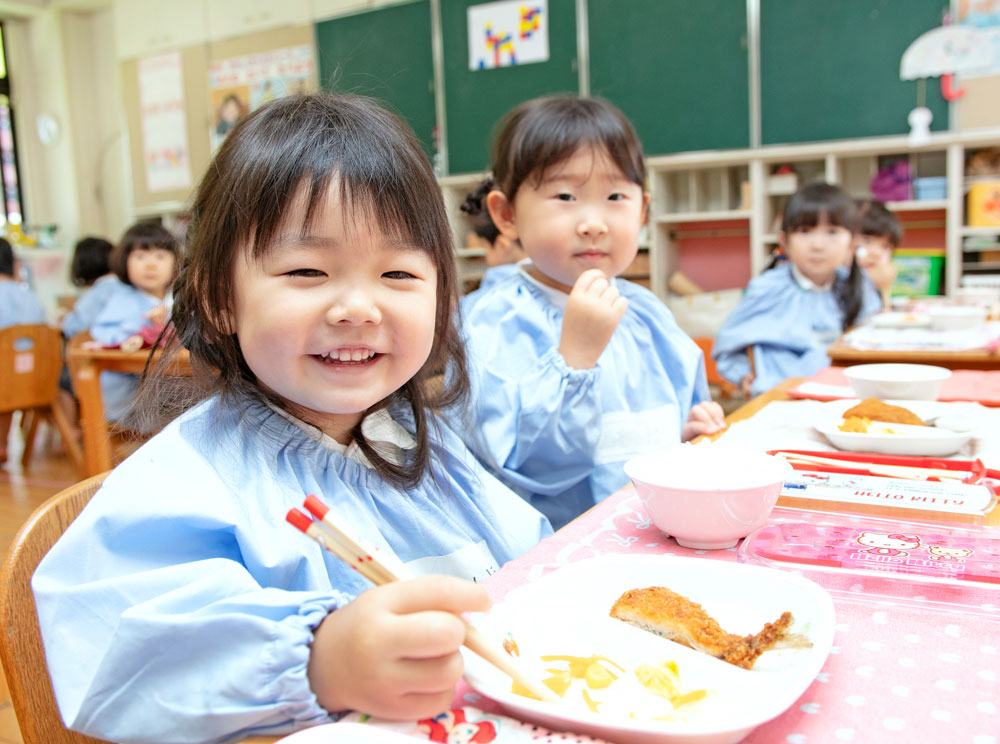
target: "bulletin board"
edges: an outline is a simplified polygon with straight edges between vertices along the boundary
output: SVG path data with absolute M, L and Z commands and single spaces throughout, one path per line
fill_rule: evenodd
M 356 93 L 377 98 L 409 123 L 415 132 L 429 157 L 433 156 L 435 123 L 434 78 L 429 0 L 385 7 L 316 23 L 315 30 L 320 85 L 325 89 L 340 93 Z
M 654 0 L 588 0 L 588 15 L 591 94 L 607 98 L 619 107 L 634 124 L 648 156 L 682 151 L 749 147 L 749 109 L 746 4 L 729 0 L 700 0 L 693 2 Z
M 917 81 L 899 80 L 900 59 L 908 46 L 922 33 L 941 24 L 946 0 L 760 0 L 761 96 L 762 144 L 771 144 L 908 133 L 907 115 L 917 104 Z M 932 131 L 949 129 L 948 105 L 941 96 L 938 77 L 926 81 L 926 104 L 933 114 Z
M 150 191 L 147 184 L 143 145 L 138 68 L 138 59 L 122 60 L 120 67 L 124 106 L 128 131 L 131 177 L 134 210 L 139 213 L 155 211 L 174 211 L 187 200 L 208 164 L 210 157 L 207 129 L 208 118 L 207 46 L 199 45 L 180 50 L 181 59 L 191 187 L 166 191 Z M 171 205 L 160 210 L 160 205 Z
M 448 152 L 448 171 L 455 174 L 485 170 L 489 164 L 489 150 L 496 122 L 510 109 L 519 103 L 537 96 L 554 93 L 577 93 L 579 88 L 576 41 L 576 16 L 574 0 L 548 0 L 549 61 L 483 70 L 469 70 L 469 53 L 467 13 L 468 6 L 481 4 L 484 0 L 441 0 L 441 16 L 443 44 Z

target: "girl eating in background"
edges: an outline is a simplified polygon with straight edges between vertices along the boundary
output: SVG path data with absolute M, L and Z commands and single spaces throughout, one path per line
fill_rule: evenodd
M 162 327 L 167 321 L 172 300 L 170 286 L 180 262 L 180 250 L 177 242 L 167 230 L 158 224 L 142 221 L 128 228 L 112 255 L 112 266 L 120 282 L 109 294 L 89 329 L 93 341 L 106 346 L 121 346 L 124 350 L 135 351 L 143 346 L 141 333 L 144 326 Z M 101 373 L 101 385 L 106 421 L 120 421 L 128 413 L 139 384 L 139 375 L 106 371 Z
M 615 278 L 634 261 L 648 203 L 642 148 L 630 123 L 614 106 L 604 100 L 555 96 L 528 101 L 506 114 L 493 149 L 492 168 L 495 187 L 486 198 L 491 217 L 502 235 L 519 242 L 529 259 L 514 277 L 485 291 L 465 313 L 464 326 L 475 383 L 473 401 L 475 420 L 470 443 L 494 470 L 552 520 L 559 527 L 627 483 L 622 465 L 632 456 L 723 428 L 723 410 L 709 399 L 702 352 L 679 327 L 665 305 L 643 286 Z
M 789 377 L 808 376 L 829 365 L 826 349 L 849 327 L 879 310 L 877 293 L 865 288 L 868 281 L 853 254 L 857 214 L 854 201 L 840 188 L 820 181 L 803 185 L 786 203 L 778 241 L 785 260 L 776 259 L 765 272 L 751 280 L 741 303 L 731 312 L 714 338 L 713 355 L 722 376 L 741 387 L 747 396 L 763 393 Z
M 244 118 L 223 142 L 197 192 L 186 260 L 175 286 L 174 327 L 160 363 L 167 366 L 178 343 L 187 348 L 197 376 L 187 410 L 112 472 L 104 485 L 39 566 L 32 582 L 56 698 L 67 726 L 104 739 L 134 742 L 216 742 L 258 733 L 275 734 L 326 721 L 349 709 L 392 719 L 433 716 L 448 708 L 460 673 L 464 627 L 458 613 L 486 609 L 490 601 L 479 581 L 551 532 L 546 519 L 485 471 L 435 411 L 461 400 L 469 384 L 454 314 L 457 295 L 451 238 L 440 190 L 413 133 L 371 100 L 319 94 L 278 99 Z M 362 537 L 421 577 L 373 588 L 352 568 L 288 526 L 284 515 L 313 492 Z M 144 385 L 154 407 L 176 401 L 177 390 Z M 445 365 L 453 372 L 445 385 L 428 390 L 427 379 Z

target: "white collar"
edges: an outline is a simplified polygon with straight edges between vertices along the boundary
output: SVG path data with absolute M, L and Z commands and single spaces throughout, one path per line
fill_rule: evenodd
M 826 291 L 832 288 L 834 281 L 832 278 L 828 283 L 822 285 L 818 285 L 799 271 L 795 264 L 789 261 L 792 276 L 798 286 L 805 290 L 819 292 Z
M 394 464 L 399 465 L 403 463 L 403 451 L 415 448 L 416 442 L 409 433 L 397 422 L 393 419 L 386 409 L 381 409 L 366 417 L 362 422 L 362 430 L 367 440 L 375 446 L 383 456 Z M 330 450 L 372 469 L 371 463 L 354 440 L 348 445 L 343 445 L 316 427 L 299 419 L 288 412 L 268 402 L 268 406 L 279 415 L 299 428 L 311 438 Z

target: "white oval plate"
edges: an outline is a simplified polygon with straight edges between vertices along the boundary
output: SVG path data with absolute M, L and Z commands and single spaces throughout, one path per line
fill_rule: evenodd
M 972 431 L 955 431 L 935 426 L 922 427 L 885 424 L 889 427 L 897 426 L 899 433 L 892 434 L 847 432 L 841 431 L 839 427 L 843 420 L 842 413 L 857 404 L 859 400 L 837 401 L 836 411 L 829 420 L 815 425 L 814 428 L 834 446 L 841 450 L 892 455 L 933 456 L 945 456 L 957 453 L 974 436 Z M 942 411 L 941 404 L 925 401 L 890 401 L 894 405 L 903 406 L 926 420 Z
M 540 661 L 542 655 L 606 656 L 628 670 L 608 688 L 588 691 L 593 698 L 604 701 L 602 712 L 592 713 L 583 702 L 578 679 L 560 704 L 546 703 L 512 693 L 510 679 L 475 655 L 466 653 L 466 678 L 477 691 L 501 704 L 510 715 L 558 730 L 568 730 L 618 742 L 649 744 L 727 744 L 741 740 L 755 727 L 782 714 L 809 687 L 828 657 L 834 634 L 834 608 L 829 594 L 816 583 L 791 573 L 718 560 L 668 556 L 615 555 L 579 561 L 514 590 L 487 614 L 474 617 L 474 622 L 487 637 L 498 641 L 510 634 L 518 645 L 522 663 L 540 680 L 549 676 L 545 668 L 565 668 L 565 663 Z M 814 644 L 807 648 L 770 650 L 759 657 L 752 671 L 740 668 L 632 626 L 609 615 L 612 604 L 627 589 L 662 585 L 699 603 L 728 633 L 753 634 L 788 610 L 793 614 L 792 632 L 804 634 Z M 641 663 L 656 663 L 670 660 L 677 662 L 682 690 L 708 689 L 709 697 L 678 710 L 687 720 L 656 721 L 639 713 L 659 700 L 634 682 L 634 669 Z

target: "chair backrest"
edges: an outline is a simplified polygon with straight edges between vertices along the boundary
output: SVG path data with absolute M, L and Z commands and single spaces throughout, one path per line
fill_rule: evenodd
M 722 393 L 728 397 L 736 391 L 737 387 L 728 381 L 719 373 L 711 354 L 714 339 L 710 337 L 695 337 L 693 339 L 702 351 L 705 361 L 706 373 L 707 381 L 711 384 L 718 385 Z
M 56 399 L 62 362 L 62 337 L 57 329 L 40 324 L 10 326 L 0 330 L 0 379 L 4 383 L 0 388 L 0 413 L 51 405 Z
M 31 585 L 31 577 L 42 558 L 98 490 L 107 473 L 103 473 L 66 489 L 47 500 L 30 516 L 15 536 L 0 572 L 0 657 L 24 744 L 102 744 L 99 740 L 65 729 L 56 704 L 46 663 Z

